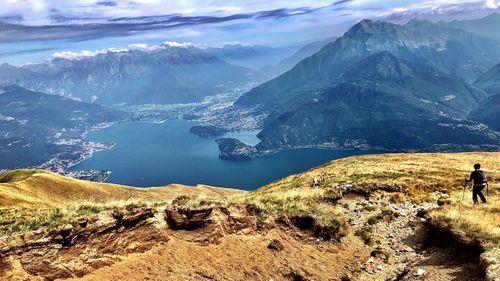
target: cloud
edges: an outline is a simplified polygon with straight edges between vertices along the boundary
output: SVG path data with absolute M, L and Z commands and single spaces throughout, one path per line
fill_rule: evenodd
M 496 9 L 499 7 L 493 8 L 494 2 L 489 0 L 484 1 L 466 2 L 455 0 L 437 0 L 435 1 L 424 1 L 407 5 L 408 6 L 398 6 L 389 11 L 379 14 L 376 18 L 380 20 L 400 22 L 404 22 L 414 18 L 423 19 L 438 19 L 440 20 L 447 19 L 454 16 L 479 13 L 479 15 L 491 12 L 485 9 Z
M 43 52 L 52 51 L 56 49 L 54 48 L 34 48 L 36 49 L 31 49 L 12 51 L 8 51 L 0 52 L 0 57 L 7 57 L 19 55 L 30 54 L 38 53 Z
M 0 2 L 0 43 L 32 41 L 55 41 L 74 46 L 83 41 L 90 41 L 81 49 L 93 49 L 92 43 L 103 38 L 114 40 L 119 37 L 129 37 L 128 42 L 120 38 L 119 46 L 125 46 L 138 40 L 156 44 L 167 38 L 174 40 L 194 40 L 211 44 L 236 40 L 262 44 L 276 43 L 288 44 L 319 39 L 326 36 L 339 36 L 351 25 L 363 18 L 368 18 L 392 21 L 406 21 L 412 18 L 421 18 L 440 19 L 450 15 L 473 13 L 480 11 L 490 12 L 494 7 L 498 8 L 500 0 L 470 0 L 466 1 L 452 0 L 403 0 L 387 1 L 365 0 L 275 0 L 271 1 L 253 0 L 230 1 L 224 0 L 196 0 L 174 1 L 148 0 L 82 0 L 78 1 L 52 0 L 10 0 Z M 128 47 L 141 50 L 141 46 Z M 107 47 L 101 44 L 95 48 Z M 170 11 L 161 15 L 162 11 Z M 154 47 L 148 45 L 145 49 Z
M 321 6 L 316 5 L 312 7 L 304 6 L 293 8 L 280 8 L 272 10 L 260 10 L 244 13 L 231 13 L 227 15 L 227 11 L 246 10 L 233 7 L 225 7 L 224 10 L 199 15 L 183 14 L 178 13 L 162 15 L 129 16 L 117 17 L 106 17 L 104 13 L 98 15 L 87 12 L 74 13 L 66 12 L 60 7 L 49 9 L 47 18 L 50 22 L 43 24 L 22 24 L 18 22 L 0 21 L 0 42 L 42 41 L 64 39 L 75 41 L 91 40 L 100 38 L 128 36 L 143 32 L 174 29 L 180 27 L 222 24 L 240 21 L 248 21 L 277 20 L 290 17 L 301 16 L 336 5 L 340 5 L 349 2 L 344 0 Z M 120 15 L 120 9 L 116 6 L 121 5 L 114 1 L 101 1 L 94 4 L 100 7 L 117 9 L 116 14 Z M 139 11 L 144 4 L 137 1 L 133 2 Z M 325 1 L 318 0 L 317 2 L 325 3 Z M 150 3 L 157 2 L 150 0 Z M 128 15 L 130 11 L 126 10 Z M 90 10 L 81 8 L 86 11 Z
M 194 47 L 196 45 L 192 43 L 183 42 L 167 41 L 162 43 L 163 46 L 172 47 L 186 48 L 190 47 Z
M 133 43 L 128 46 L 129 49 L 142 50 L 150 51 L 155 50 L 159 48 L 159 46 L 149 46 L 148 44 L 144 43 Z
M 22 22 L 24 19 L 22 15 L 20 14 L 6 14 L 1 16 L 0 17 L 0 22 Z
M 76 60 L 80 60 L 86 58 L 93 57 L 101 54 L 105 54 L 110 52 L 113 53 L 126 52 L 130 50 L 128 49 L 123 49 L 110 48 L 108 49 L 99 50 L 95 51 L 85 50 L 77 52 L 67 51 L 65 51 L 57 52 L 52 55 L 52 59 L 59 59 Z
M 110 1 L 101 1 L 97 3 L 97 5 L 110 7 L 114 7 L 118 5 L 116 2 Z
M 110 48 L 93 51 L 89 50 L 84 50 L 76 52 L 70 51 L 62 51 L 54 53 L 49 60 L 54 59 L 79 60 L 103 54 L 110 53 L 118 53 L 127 52 L 131 50 L 138 50 L 148 52 L 169 48 L 187 48 L 191 47 L 202 48 L 207 48 L 202 44 L 190 43 L 186 42 L 166 41 L 159 45 L 150 45 L 146 43 L 137 43 L 129 44 L 128 48 Z
M 496 3 L 496 1 L 494 0 L 486 0 L 485 6 L 490 9 L 498 9 L 500 3 Z

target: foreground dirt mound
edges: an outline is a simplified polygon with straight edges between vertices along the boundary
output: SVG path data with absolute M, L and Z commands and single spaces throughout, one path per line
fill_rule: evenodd
M 1 271 L 6 279 L 20 277 L 6 273 L 10 271 L 14 273 L 22 272 L 26 275 L 36 276 L 51 280 L 59 278 L 80 277 L 98 268 L 109 265 L 120 260 L 121 256 L 131 253 L 140 253 L 150 249 L 155 245 L 168 241 L 168 237 L 162 234 L 160 229 L 156 227 L 153 208 L 142 208 L 129 211 L 109 211 L 82 220 L 76 224 L 46 232 L 40 232 L 3 241 L 0 245 Z
M 220 243 L 221 238 L 230 234 L 246 234 L 244 235 L 256 234 L 259 229 L 262 230 L 263 225 L 258 222 L 256 209 L 251 205 L 244 207 L 230 209 L 225 207 L 195 209 L 181 208 L 174 207 L 165 211 L 165 219 L 170 230 L 169 234 L 183 240 L 201 243 Z
M 323 266 L 332 258 L 345 260 L 338 272 L 331 275 L 340 278 L 349 267 L 362 258 L 361 243 L 349 243 L 350 246 L 341 246 L 336 242 L 327 242 L 305 243 L 304 237 L 310 237 L 309 232 L 322 227 L 313 220 L 311 227 L 304 227 L 298 221 L 298 217 L 280 217 L 276 223 L 263 223 L 258 221 L 259 210 L 251 205 L 236 207 L 216 207 L 193 209 L 172 207 L 164 211 L 148 208 L 139 208 L 121 211 L 106 211 L 58 229 L 34 233 L 4 240 L 0 245 L 0 280 L 49 280 L 79 278 L 90 280 L 118 280 L 120 275 L 127 280 L 143 280 L 152 273 L 151 264 L 170 270 L 158 273 L 162 280 L 198 280 L 202 279 L 233 280 L 243 280 L 254 279 L 258 276 L 275 276 L 275 280 L 307 280 L 307 276 L 311 277 L 326 274 L 332 268 Z M 307 272 L 307 263 L 315 270 Z M 142 267 L 135 264 L 150 261 Z M 289 279 L 293 276 L 304 279 Z M 227 275 L 230 271 L 236 276 Z

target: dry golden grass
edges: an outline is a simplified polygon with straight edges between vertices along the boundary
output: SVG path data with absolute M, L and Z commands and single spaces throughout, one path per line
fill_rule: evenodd
M 88 212 L 97 212 L 104 209 L 121 208 L 135 204 L 152 206 L 181 205 L 189 207 L 242 204 L 254 204 L 263 210 L 263 219 L 272 216 L 286 214 L 307 214 L 315 216 L 323 224 L 340 224 L 346 219 L 330 204 L 341 196 L 337 185 L 348 185 L 368 191 L 388 187 L 397 187 L 407 195 L 390 199 L 395 202 L 401 202 L 408 198 L 414 202 L 436 200 L 431 194 L 434 190 L 452 194 L 453 199 L 461 195 L 463 180 L 469 175 L 474 163 L 480 162 L 488 175 L 493 188 L 489 205 L 478 207 L 470 206 L 470 200 L 462 203 L 457 201 L 442 208 L 440 212 L 436 211 L 435 215 L 448 220 L 456 227 L 484 237 L 492 237 L 493 242 L 498 236 L 499 214 L 497 182 L 500 182 L 500 153 L 492 153 L 406 154 L 391 154 L 356 156 L 333 161 L 298 175 L 293 175 L 270 184 L 252 192 L 204 186 L 190 187 L 179 185 L 144 189 L 110 184 L 89 182 L 66 178 L 49 172 L 22 170 L 0 174 L 0 218 L 0 227 L 4 233 L 8 233 L 65 223 L 81 216 Z M 322 179 L 319 188 L 311 188 L 314 178 Z M 36 209 L 39 215 L 29 216 L 30 209 Z
M 312 214 L 325 223 L 334 220 L 346 220 L 338 213 L 327 202 L 339 197 L 338 185 L 348 185 L 368 191 L 389 187 L 396 187 L 402 190 L 406 195 L 394 194 L 390 201 L 394 203 L 405 201 L 407 197 L 414 202 L 431 201 L 436 201 L 432 193 L 436 191 L 452 194 L 452 197 L 462 196 L 463 183 L 465 178 L 469 176 L 474 164 L 479 162 L 488 176 L 490 184 L 490 203 L 484 206 L 476 207 L 472 205 L 469 192 L 464 202 L 457 202 L 435 211 L 435 215 L 452 222 L 452 226 L 465 231 L 470 234 L 498 242 L 498 235 L 500 223 L 500 211 L 498 189 L 500 182 L 500 153 L 478 153 L 401 154 L 391 154 L 356 156 L 333 161 L 298 175 L 293 175 L 265 186 L 255 192 L 250 193 L 231 199 L 236 202 L 253 203 L 263 209 L 269 215 L 284 213 L 305 213 Z M 311 188 L 314 178 L 323 179 L 319 188 Z
M 466 191 L 465 199 L 462 200 L 462 192 L 453 192 L 451 195 L 451 203 L 433 211 L 429 214 L 432 218 L 447 222 L 455 229 L 485 240 L 490 246 L 497 247 L 500 245 L 500 184 L 494 183 L 490 188 L 487 204 L 480 204 L 474 205 L 472 202 L 470 189 Z M 486 194 L 486 190 L 483 192 Z
M 260 189 L 259 193 L 270 193 L 294 190 L 309 190 L 314 178 L 324 179 L 321 188 L 332 188 L 341 184 L 348 184 L 369 190 L 387 187 L 397 187 L 414 198 L 424 197 L 432 191 L 440 191 L 447 192 L 461 189 L 464 179 L 470 175 L 473 164 L 479 162 L 487 173 L 491 182 L 500 182 L 500 152 L 489 153 L 475 152 L 473 153 L 444 153 L 428 154 L 424 153 L 402 154 L 388 154 L 356 156 L 333 161 L 298 175 L 293 175 L 270 184 Z
M 228 201 L 224 198 L 247 193 L 240 190 L 212 187 L 203 185 L 194 187 L 173 184 L 165 187 L 143 188 L 137 188 L 119 185 L 83 181 L 64 177 L 44 170 L 16 170 L 0 174 L 0 236 L 9 234 L 36 230 L 42 228 L 53 228 L 74 222 L 83 217 L 106 210 L 123 209 L 141 206 L 158 207 L 163 207 L 172 203 L 176 198 L 184 196 L 198 200 L 198 205 L 204 202 L 223 201 Z
M 37 230 L 41 228 L 56 228 L 67 224 L 71 224 L 82 218 L 107 210 L 118 210 L 135 208 L 140 207 L 160 207 L 164 203 L 147 203 L 140 201 L 129 200 L 125 201 L 111 201 L 104 203 L 87 202 L 73 203 L 61 207 L 41 208 L 0 208 L 0 236 L 26 232 Z
M 0 174 L 0 207 L 5 208 L 59 208 L 66 207 L 73 204 L 97 204 L 101 203 L 139 201 L 150 203 L 170 201 L 180 195 L 195 196 L 222 197 L 246 193 L 243 191 L 234 189 L 220 188 L 201 185 L 194 187 L 174 184 L 164 187 L 142 188 L 137 188 L 120 185 L 90 182 L 68 178 L 47 171 L 39 170 L 17 170 Z

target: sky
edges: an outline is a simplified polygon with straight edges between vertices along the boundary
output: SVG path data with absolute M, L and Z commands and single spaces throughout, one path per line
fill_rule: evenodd
M 349 27 L 364 18 L 402 23 L 414 18 L 434 20 L 445 20 L 477 18 L 500 10 L 500 0 L 468 0 L 464 1 L 448 0 L 417 1 L 405 0 L 377 1 L 371 0 L 232 0 L 36 0 L 0 0 L 0 63 L 5 62 L 18 65 L 40 61 L 65 52 L 76 52 L 90 54 L 111 48 L 119 49 L 130 48 L 150 48 L 165 41 L 194 44 L 198 46 L 221 46 L 227 44 L 261 45 L 297 48 L 309 42 L 342 35 Z

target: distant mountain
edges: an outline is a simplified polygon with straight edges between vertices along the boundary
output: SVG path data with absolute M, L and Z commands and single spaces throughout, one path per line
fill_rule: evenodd
M 264 46 L 254 45 L 229 44 L 219 48 L 212 47 L 204 50 L 204 51 L 209 54 L 219 58 L 232 64 L 254 69 L 258 69 L 266 65 L 274 64 L 285 58 L 290 51 L 286 48 L 279 48 Z
M 484 74 L 476 81 L 475 85 L 488 93 L 492 95 L 495 94 L 500 94 L 500 63 L 493 67 Z
M 491 128 L 495 130 L 500 131 L 500 93 L 492 96 L 481 102 L 481 104 L 474 110 L 470 114 L 470 119 L 486 124 Z
M 500 25 L 500 14 L 496 13 L 493 13 L 483 18 L 472 20 L 456 20 L 449 22 L 440 22 L 440 24 L 450 27 L 455 28 L 461 29 L 484 36 L 488 37 L 493 38 L 500 41 L 500 31 L 499 33 Z
M 469 86 L 464 81 L 429 67 L 402 60 L 385 51 L 370 56 L 360 61 L 338 76 L 339 84 L 307 96 L 300 96 L 275 109 L 265 121 L 264 128 L 258 136 L 262 141 L 257 147 L 260 151 L 279 148 L 315 145 L 323 145 L 340 148 L 375 147 L 389 149 L 425 149 L 437 144 L 472 145 L 491 144 L 500 145 L 498 135 L 478 131 L 474 122 L 456 119 L 470 112 L 470 105 L 476 104 L 487 95 Z
M 292 55 L 281 61 L 275 66 L 267 65 L 260 69 L 257 74 L 261 81 L 267 81 L 276 77 L 282 74 L 291 69 L 298 63 L 304 59 L 316 53 L 328 44 L 336 40 L 337 36 L 320 41 L 316 41 L 308 44 L 304 46 Z
M 80 99 L 87 102 L 97 102 L 103 104 L 128 103 L 133 104 L 158 103 L 163 104 L 199 101 L 205 97 L 216 94 L 240 84 L 248 80 L 248 70 L 243 68 L 232 65 L 197 48 L 166 47 L 159 50 L 151 51 L 132 50 L 121 52 L 109 52 L 79 59 L 71 59 L 55 58 L 40 64 L 31 64 L 20 67 L 3 64 L 0 68 L 0 83 L 14 83 L 30 89 L 52 94 L 57 94 Z
M 288 70 L 304 59 L 316 53 L 322 49 L 322 48 L 330 43 L 335 41 L 338 37 L 331 37 L 333 38 L 328 38 L 324 40 L 310 43 L 304 46 L 299 50 L 293 54 L 289 57 L 281 61 L 277 66 L 278 69 Z
M 113 122 L 125 118 L 125 113 L 105 108 L 96 104 L 84 103 L 58 96 L 44 94 L 27 90 L 18 86 L 1 86 L 0 91 L 0 155 L 0 169 L 38 165 L 61 153 L 72 153 L 71 144 L 81 138 L 81 134 L 93 126 L 103 123 Z
M 468 81 L 473 81 L 500 59 L 500 44 L 494 40 L 460 30 L 443 27 L 426 21 L 413 21 L 404 26 L 383 22 L 376 22 L 369 20 L 363 20 L 354 26 L 340 38 L 326 46 L 313 56 L 306 58 L 289 71 L 282 75 L 253 89 L 237 101 L 237 106 L 254 106 L 258 105 L 266 109 L 271 109 L 278 105 L 286 103 L 299 96 L 312 95 L 332 86 L 341 81 L 339 75 L 345 71 L 349 66 L 372 54 L 384 51 L 389 51 L 397 57 L 416 63 L 428 65 L 444 73 L 464 78 Z

